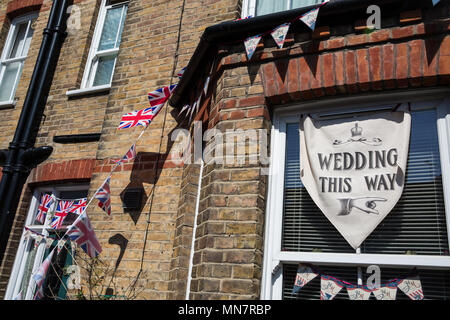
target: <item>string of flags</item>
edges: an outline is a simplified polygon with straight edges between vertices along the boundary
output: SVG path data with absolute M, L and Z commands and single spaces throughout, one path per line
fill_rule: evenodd
M 24 239 L 26 241 L 33 237 L 35 248 L 43 241 L 45 241 L 47 249 L 51 247 L 55 240 L 59 240 L 57 244 L 44 260 L 32 277 L 36 284 L 36 291 L 33 299 L 38 300 L 44 298 L 43 284 L 47 274 L 55 249 L 58 255 L 67 241 L 73 241 L 73 247 L 78 246 L 91 258 L 95 258 L 102 252 L 102 248 L 96 236 L 86 211 L 87 208 L 94 199 L 98 199 L 98 205 L 109 217 L 111 213 L 110 179 L 117 167 L 124 163 L 134 160 L 137 156 L 136 147 L 137 143 L 143 135 L 147 127 L 158 114 L 177 86 L 174 84 L 148 93 L 150 108 L 136 111 L 129 113 L 123 115 L 120 123 L 118 129 L 124 129 L 139 126 L 145 127 L 135 142 L 129 149 L 124 156 L 119 159 L 114 161 L 115 165 L 108 176 L 94 194 L 88 202 L 87 198 L 70 200 L 60 199 L 52 194 L 43 194 L 40 199 L 35 220 L 36 223 L 45 224 L 46 219 L 52 219 L 49 223 L 50 228 L 55 229 L 62 229 L 64 220 L 70 212 L 78 215 L 73 223 L 67 227 L 65 234 L 61 237 L 54 235 L 44 235 L 25 226 Z M 186 68 L 177 73 L 177 77 L 182 77 Z M 18 300 L 22 299 L 22 291 L 14 298 Z
M 320 295 L 320 300 L 332 300 L 345 287 L 350 300 L 369 300 L 372 293 L 377 300 L 396 300 L 397 289 L 399 289 L 412 300 L 423 300 L 424 298 L 421 282 L 417 274 L 403 278 L 397 278 L 381 284 L 376 288 L 371 288 L 366 285 L 357 285 L 344 281 L 323 273 L 314 267 L 300 264 L 298 267 L 293 289 L 292 292 L 293 294 L 297 293 L 312 280 L 320 275 L 320 286 L 321 290 Z
M 315 31 L 316 23 L 320 8 L 329 2 L 331 0 L 324 0 L 319 6 L 297 17 L 289 22 L 284 23 L 270 31 L 265 33 L 249 37 L 244 40 L 244 44 L 248 60 L 250 60 L 255 52 L 258 45 L 263 36 L 270 33 L 275 42 L 280 49 L 283 48 L 284 43 L 291 24 L 296 21 L 300 20 L 312 30 Z

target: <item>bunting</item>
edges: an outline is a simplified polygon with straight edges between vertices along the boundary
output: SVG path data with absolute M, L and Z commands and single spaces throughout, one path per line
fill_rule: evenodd
M 46 216 L 50 208 L 54 201 L 53 196 L 49 194 L 43 194 L 41 198 L 37 213 L 37 215 L 35 221 L 41 223 L 39 224 L 44 224 Z
M 376 288 L 372 291 L 374 295 L 377 300 L 396 300 L 397 289 L 397 285 L 396 281 L 385 285 L 382 285 L 378 288 Z
M 97 257 L 102 251 L 101 246 L 96 237 L 94 229 L 92 227 L 86 212 L 85 212 L 80 216 L 79 216 L 75 222 L 68 229 L 67 233 L 70 239 L 76 243 L 92 258 Z
M 433 4 L 433 6 L 434 6 L 440 2 L 440 0 L 432 0 Z
M 321 290 L 320 299 L 323 300 L 332 300 L 341 290 L 344 286 L 344 284 L 340 281 L 336 279 L 329 276 L 323 275 L 321 275 Z
M 294 284 L 293 293 L 296 293 L 302 288 L 309 282 L 315 278 L 318 274 L 313 271 L 310 267 L 306 266 L 299 265 L 296 276 Z
M 110 176 L 109 176 L 98 190 L 95 195 L 95 198 L 99 200 L 98 205 L 101 209 L 102 209 L 110 216 L 111 212 L 110 191 Z
M 404 279 L 398 283 L 398 288 L 404 292 L 410 299 L 415 300 L 423 300 L 424 296 L 422 288 L 420 279 L 417 277 L 412 278 Z
M 52 220 L 50 225 L 52 229 L 57 229 L 61 228 L 63 222 L 74 202 L 65 200 L 60 200 L 57 205 L 57 209 L 52 217 Z
M 284 43 L 288 32 L 290 27 L 290 23 L 287 23 L 283 24 L 274 29 L 271 33 L 272 36 L 277 45 L 280 49 L 283 48 Z
M 54 251 L 53 249 L 44 261 L 40 266 L 37 271 L 33 276 L 34 281 L 35 281 L 38 288 L 40 288 L 42 285 L 46 277 L 48 270 L 50 266 Z
M 320 294 L 321 300 L 332 300 L 343 288 L 347 288 L 347 293 L 350 300 L 369 300 L 372 293 L 377 300 L 396 300 L 397 294 L 397 288 L 404 292 L 411 300 L 424 300 L 424 295 L 420 280 L 415 270 L 402 279 L 394 279 L 373 288 L 363 285 L 354 284 L 344 281 L 323 273 L 312 266 L 299 264 L 296 277 L 294 283 L 292 294 L 295 294 L 309 282 L 314 279 L 317 275 L 320 275 L 320 286 L 321 290 Z
M 370 290 L 365 286 L 356 286 L 346 285 L 348 295 L 351 301 L 352 300 L 369 300 L 372 291 Z
M 256 50 L 257 47 L 262 37 L 262 35 L 255 35 L 257 36 L 250 37 L 245 40 L 244 43 L 248 59 L 249 60 L 250 60 Z

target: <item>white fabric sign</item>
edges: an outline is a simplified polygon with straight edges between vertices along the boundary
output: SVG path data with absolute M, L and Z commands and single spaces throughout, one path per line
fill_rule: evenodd
M 397 111 L 386 111 L 345 118 L 326 120 L 317 120 L 307 116 L 300 119 L 300 173 L 302 182 L 313 200 L 325 215 L 352 247 L 356 249 L 370 234 L 395 206 L 403 191 L 410 138 L 411 118 L 409 112 Z
M 364 289 L 364 288 L 354 286 L 354 287 L 347 286 L 347 292 L 349 296 L 350 300 L 369 300 L 370 296 L 372 291 Z

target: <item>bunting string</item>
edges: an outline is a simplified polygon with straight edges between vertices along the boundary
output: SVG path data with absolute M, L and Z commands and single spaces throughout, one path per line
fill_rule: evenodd
M 411 300 L 424 300 L 424 295 L 418 273 L 416 269 L 414 269 L 403 276 L 381 283 L 376 287 L 355 284 L 345 281 L 324 273 L 316 267 L 308 264 L 299 264 L 292 292 L 292 294 L 296 294 L 306 285 L 312 280 L 320 275 L 320 286 L 321 290 L 320 295 L 320 300 L 331 300 L 344 288 L 346 288 L 350 300 L 368 300 L 373 292 L 376 300 L 395 300 L 396 296 L 397 288 L 404 292 Z

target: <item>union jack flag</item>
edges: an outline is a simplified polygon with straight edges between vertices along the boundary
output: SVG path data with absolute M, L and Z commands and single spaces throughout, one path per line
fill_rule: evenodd
M 177 75 L 181 80 L 181 78 L 183 75 L 186 69 L 186 67 L 182 68 L 177 74 Z
M 42 224 L 44 223 L 46 215 L 51 206 L 53 202 L 53 198 L 51 195 L 47 194 L 43 194 L 38 208 L 37 215 L 35 221 L 36 221 Z
M 33 299 L 34 300 L 40 300 L 44 298 L 44 292 L 43 287 L 39 287 Z
M 41 288 L 44 281 L 50 265 L 53 256 L 54 250 L 51 251 L 51 252 L 46 258 L 40 266 L 36 273 L 33 276 L 34 281 L 35 281 L 38 288 Z
M 124 129 L 133 127 L 138 126 L 140 125 L 145 127 L 146 126 L 151 122 L 156 115 L 159 110 L 157 107 L 150 107 L 152 108 L 147 108 L 142 110 L 136 111 L 129 113 L 123 115 L 120 123 L 118 129 Z
M 137 145 L 133 144 L 126 154 L 119 160 L 116 161 L 116 163 L 122 163 L 120 162 L 131 160 L 135 158 L 136 156 L 136 146 Z
M 69 211 L 71 206 L 73 205 L 73 201 L 69 201 L 61 200 L 58 204 L 57 209 L 52 218 L 51 225 L 50 223 L 51 228 L 55 229 L 59 229 L 61 226 L 65 217 L 66 217 Z
M 170 97 L 173 91 L 176 87 L 177 85 L 175 84 L 173 85 L 164 87 L 148 93 L 148 96 L 151 107 L 159 107 L 158 111 L 155 113 L 159 112 L 159 110 Z
M 101 246 L 97 239 L 86 212 L 79 216 L 75 222 L 69 227 L 67 234 L 71 240 L 75 242 L 92 258 L 97 257 L 102 251 Z
M 110 177 L 108 177 L 101 187 L 98 190 L 95 196 L 95 198 L 99 200 L 98 206 L 105 211 L 108 215 L 108 217 L 111 213 L 110 191 Z
M 72 205 L 71 206 L 68 210 L 69 213 L 74 213 L 78 215 L 81 215 L 85 209 L 85 208 L 87 204 L 87 198 L 81 198 L 83 199 L 75 200 L 74 200 Z

